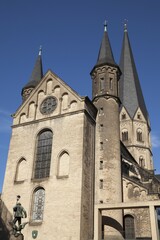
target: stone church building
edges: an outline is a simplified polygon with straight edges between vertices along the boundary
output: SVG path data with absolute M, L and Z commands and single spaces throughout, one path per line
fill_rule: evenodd
M 81 97 L 59 77 L 50 70 L 43 76 L 41 49 L 28 82 L 22 89 L 22 102 L 19 108 L 13 115 L 12 133 L 11 137 L 0 208 L 0 223 L 1 227 L 0 236 L 4 240 L 14 239 L 12 233 L 10 222 L 13 216 L 13 208 L 17 194 L 21 196 L 20 201 L 27 213 L 27 219 L 22 219 L 29 222 L 23 230 L 24 235 L 26 240 L 37 238 L 37 240 L 92 240 L 147 239 L 158 240 L 155 209 L 160 205 L 160 178 L 154 174 L 150 134 L 151 128 L 148 114 L 138 76 L 128 35 L 127 26 L 124 26 L 124 35 L 119 65 L 115 62 L 107 31 L 107 26 L 105 25 L 97 61 L 90 73 L 92 81 L 92 101 L 87 97 Z M 36 231 L 37 237 L 33 236 Z

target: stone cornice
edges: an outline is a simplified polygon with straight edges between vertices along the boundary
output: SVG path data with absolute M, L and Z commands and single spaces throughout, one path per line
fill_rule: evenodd
M 12 125 L 12 128 L 19 128 L 17 127 L 25 126 L 38 123 L 41 122 L 47 121 L 49 120 L 56 119 L 68 116 L 77 114 L 84 113 L 89 116 L 94 123 L 95 123 L 95 119 L 93 117 L 86 109 L 81 109 L 83 110 L 80 110 L 72 112 L 65 113 L 54 116 L 44 118 L 30 121 L 23 123 L 15 124 L 17 125 Z

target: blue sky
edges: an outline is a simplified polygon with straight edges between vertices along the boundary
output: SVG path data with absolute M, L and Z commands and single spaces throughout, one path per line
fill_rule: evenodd
M 160 29 L 159 25 L 160 21 L 160 0 L 135 0 L 133 1 L 123 0 L 40 0 L 0 0 L 0 66 L 1 72 L 0 76 L 1 80 L 0 110 L 0 193 L 2 187 L 11 133 L 12 120 L 11 116 L 21 104 L 21 89 L 29 79 L 36 59 L 38 54 L 39 46 L 42 45 L 43 51 L 42 55 L 44 74 L 49 68 L 59 76 L 82 96 L 87 95 L 91 98 L 91 83 L 90 72 L 96 61 L 103 33 L 103 23 L 105 19 L 108 21 L 108 32 L 114 55 L 116 62 L 119 63 L 123 34 L 123 25 L 124 19 L 128 19 L 128 28 L 129 36 L 144 96 L 150 117 L 152 132 L 152 140 L 154 159 L 154 165 L 156 173 L 160 173 L 160 163 L 159 159 L 160 145 L 160 62 L 159 58 L 160 54 Z

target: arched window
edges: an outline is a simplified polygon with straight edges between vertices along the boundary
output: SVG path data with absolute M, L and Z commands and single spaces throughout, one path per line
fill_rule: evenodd
M 127 141 L 128 139 L 128 133 L 127 129 L 123 129 L 122 132 L 122 141 Z
M 145 162 L 143 156 L 140 156 L 139 159 L 139 164 L 143 169 L 145 166 Z
M 129 240 L 130 239 L 135 239 L 135 232 L 134 221 L 134 217 L 130 215 L 126 215 L 125 217 L 124 215 L 124 220 L 125 234 L 125 238 Z
M 63 152 L 62 152 L 59 158 L 58 167 L 58 177 L 68 177 L 69 175 L 69 165 L 70 159 L 69 154 L 65 151 Z
M 52 144 L 53 134 L 51 130 L 46 130 L 42 132 L 38 135 L 37 141 L 36 158 L 35 165 L 34 178 L 38 179 L 43 178 L 49 177 L 50 171 L 51 154 L 52 150 Z
M 100 91 L 103 91 L 104 89 L 104 77 L 100 77 Z
M 34 191 L 33 195 L 33 199 L 32 212 L 31 218 L 32 216 L 32 221 L 34 221 L 41 222 L 43 219 L 44 206 L 45 198 L 45 190 L 42 188 L 38 188 Z
M 109 82 L 109 86 L 112 91 L 113 88 L 113 78 L 110 77 Z
M 141 129 L 137 129 L 137 141 L 143 142 L 142 141 L 142 130 Z
M 27 163 L 25 158 L 21 158 L 18 163 L 16 169 L 15 182 L 22 182 L 26 180 L 27 178 Z

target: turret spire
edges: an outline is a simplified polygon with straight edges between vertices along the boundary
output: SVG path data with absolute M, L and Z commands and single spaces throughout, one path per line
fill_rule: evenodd
M 93 99 L 104 96 L 105 95 L 111 97 L 111 96 L 118 101 L 119 101 L 118 90 L 118 83 L 121 72 L 118 65 L 115 63 L 110 43 L 107 30 L 107 21 L 105 21 L 104 24 L 104 31 L 102 40 L 100 48 L 96 65 L 94 67 L 90 73 L 93 81 L 92 88 L 92 95 Z
M 107 30 L 107 21 L 105 21 L 104 26 L 104 32 L 100 48 L 98 56 L 97 62 L 95 66 L 96 67 L 100 65 L 106 64 L 113 65 L 118 65 L 115 62 L 112 51 L 108 35 Z
M 22 96 L 24 101 L 29 95 L 30 95 L 31 91 L 35 88 L 42 78 L 43 76 L 42 59 L 42 48 L 40 45 L 39 53 L 36 61 L 30 78 L 27 84 L 23 87 L 22 92 Z

